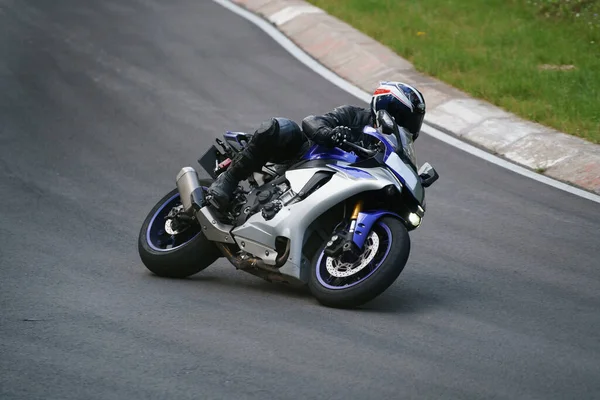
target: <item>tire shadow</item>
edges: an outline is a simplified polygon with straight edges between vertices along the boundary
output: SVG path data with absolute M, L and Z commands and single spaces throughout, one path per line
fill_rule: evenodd
M 276 282 L 269 282 L 253 275 L 231 268 L 231 270 L 224 273 L 224 269 L 216 269 L 213 271 L 203 271 L 195 275 L 182 279 L 160 277 L 149 272 L 146 274 L 150 279 L 165 280 L 184 285 L 210 284 L 210 286 L 225 290 L 238 291 L 236 292 L 251 291 L 260 292 L 270 296 L 284 296 L 287 298 L 295 299 L 312 300 L 316 302 L 310 293 L 307 285 L 300 286 L 292 285 Z
M 204 271 L 187 278 L 179 279 L 159 277 L 148 272 L 147 276 L 151 279 L 162 280 L 184 285 L 193 285 L 206 284 L 221 290 L 242 292 L 260 292 L 270 297 L 272 296 L 295 300 L 302 300 L 305 305 L 312 307 L 322 307 L 340 312 L 398 314 L 409 314 L 420 313 L 439 308 L 453 308 L 461 302 L 482 296 L 479 290 L 469 281 L 454 279 L 449 279 L 448 275 L 442 272 L 438 275 L 435 271 L 445 271 L 445 266 L 428 266 L 429 272 L 413 271 L 402 275 L 395 283 L 378 297 L 363 305 L 356 308 L 344 309 L 337 309 L 324 306 L 317 302 L 308 289 L 308 285 L 298 286 L 275 282 L 271 283 L 250 274 L 232 269 L 217 268 Z

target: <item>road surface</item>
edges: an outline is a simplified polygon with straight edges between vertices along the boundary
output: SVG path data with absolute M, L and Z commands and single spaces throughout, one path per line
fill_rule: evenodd
M 413 252 L 402 276 L 386 293 L 361 310 L 347 311 L 321 307 L 303 290 L 274 285 L 237 271 L 223 261 L 189 280 L 171 280 L 154 277 L 142 266 L 137 253 L 137 233 L 146 212 L 172 187 L 179 168 L 192 164 L 225 129 L 251 130 L 273 114 L 299 120 L 308 114 L 324 112 L 340 104 L 362 104 L 295 60 L 257 27 L 208 0 L 107 0 L 91 2 L 72 0 L 0 0 L 0 399 L 340 399 L 427 398 L 586 399 L 600 396 L 600 205 L 517 175 L 422 134 L 417 143 L 419 162 L 431 161 L 442 178 L 428 190 L 428 213 L 421 228 L 412 234 Z

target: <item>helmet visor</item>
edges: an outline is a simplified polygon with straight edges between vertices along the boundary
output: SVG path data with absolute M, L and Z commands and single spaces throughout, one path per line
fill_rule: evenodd
M 417 135 L 420 131 L 421 130 L 424 118 L 425 113 L 414 113 L 411 117 L 409 122 L 406 127 L 408 131 L 414 135 Z

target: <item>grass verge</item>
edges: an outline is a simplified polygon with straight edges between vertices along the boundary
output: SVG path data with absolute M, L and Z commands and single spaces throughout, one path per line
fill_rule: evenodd
M 444 81 L 474 96 L 490 102 L 522 117 L 589 140 L 600 144 L 600 0 L 426 0 L 307 0 L 348 23 L 387 46 L 413 63 L 418 70 Z

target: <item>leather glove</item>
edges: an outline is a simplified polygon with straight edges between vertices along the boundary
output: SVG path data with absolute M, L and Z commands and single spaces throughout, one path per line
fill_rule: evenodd
M 346 141 L 351 141 L 351 128 L 344 126 L 337 126 L 330 131 L 329 140 L 329 144 L 333 147 L 338 147 L 342 145 Z

